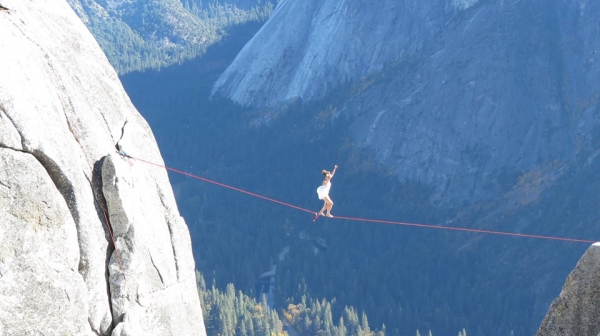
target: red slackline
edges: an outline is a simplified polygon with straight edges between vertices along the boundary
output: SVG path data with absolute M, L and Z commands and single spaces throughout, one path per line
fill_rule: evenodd
M 478 233 L 499 235 L 530 238 L 582 243 L 595 243 L 596 241 L 590 240 L 538 235 L 517 233 L 477 229 L 444 226 L 427 224 L 422 224 L 406 222 L 371 219 L 339 216 L 334 216 L 333 219 L 342 219 L 351 221 L 370 222 L 375 223 L 397 225 L 436 229 L 458 231 Z M 175 173 L 183 175 L 209 183 L 236 191 L 279 204 L 315 215 L 315 211 L 307 209 L 258 194 L 222 183 L 179 170 L 160 164 L 129 156 L 130 155 L 123 155 L 132 159 L 171 171 Z

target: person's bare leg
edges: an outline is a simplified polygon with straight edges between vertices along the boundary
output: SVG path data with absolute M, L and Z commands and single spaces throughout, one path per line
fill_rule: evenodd
M 321 216 L 324 216 L 324 212 L 327 208 L 327 201 L 324 201 L 324 204 L 322 208 L 319 212 L 318 214 Z
M 326 216 L 331 218 L 333 217 L 330 212 L 331 212 L 333 205 L 333 201 L 328 197 L 326 198 L 327 204 L 327 211 Z

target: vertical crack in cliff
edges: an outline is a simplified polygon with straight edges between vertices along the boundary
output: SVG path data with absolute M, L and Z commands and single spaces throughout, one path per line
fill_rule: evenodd
M 71 216 L 76 227 L 75 233 L 77 238 L 80 257 L 77 272 L 83 275 L 81 270 L 85 261 L 82 249 L 82 244 L 80 239 L 79 228 L 81 224 L 79 211 L 77 208 L 73 184 L 61 169 L 58 164 L 47 155 L 39 150 L 27 150 L 26 142 L 24 137 L 4 107 L 0 106 L 1 111 L 12 124 L 20 138 L 21 147 L 26 149 L 19 149 L 0 143 L 0 147 L 31 155 L 44 169 L 52 182 L 64 199 Z M 95 334 L 100 335 L 101 333 L 93 328 L 93 323 L 88 321 L 90 328 Z M 112 315 L 112 307 L 109 299 L 109 307 Z M 113 330 L 110 327 L 109 331 Z
M 76 227 L 75 233 L 77 238 L 79 253 L 79 262 L 77 271 L 85 278 L 84 271 L 87 262 L 85 253 L 82 249 L 82 244 L 80 232 L 81 226 L 81 217 L 77 205 L 77 201 L 75 197 L 74 185 L 60 168 L 57 163 L 44 153 L 36 149 L 31 153 L 43 167 L 54 184 L 56 189 L 59 191 L 65 201 Z M 92 328 L 93 332 L 98 332 Z
M 13 126 L 18 133 L 21 139 L 21 146 L 25 149 L 21 150 L 0 144 L 2 147 L 11 149 L 32 155 L 42 166 L 46 171 L 48 175 L 53 182 L 57 190 L 60 192 L 64 199 L 74 221 L 78 226 L 79 222 L 80 216 L 75 205 L 74 193 L 73 186 L 61 169 L 53 160 L 40 150 L 35 149 L 30 151 L 26 149 L 27 145 L 23 135 L 16 126 L 15 122 L 7 112 L 4 107 L 1 107 L 2 112 L 13 125 Z
M 100 223 L 105 223 L 102 227 L 107 244 L 106 253 L 104 264 L 105 283 L 108 302 L 108 306 L 111 316 L 113 316 L 112 295 L 109 282 L 110 274 L 110 270 L 109 266 L 110 258 L 115 249 L 114 243 L 110 237 L 110 224 L 108 221 L 108 210 L 104 196 L 102 191 L 101 167 L 104 157 L 95 162 L 93 166 L 90 162 L 91 159 L 87 157 L 88 152 L 79 137 L 69 116 L 77 116 L 76 109 L 70 97 L 67 93 L 67 89 L 63 83 L 62 78 L 57 72 L 48 54 L 44 52 L 44 57 L 50 74 L 57 86 L 57 91 L 56 95 L 61 104 L 65 123 L 69 132 L 80 149 L 81 158 L 89 168 L 89 172 L 84 170 L 82 174 L 88 182 L 94 201 L 94 207 L 96 211 L 96 215 Z M 85 259 L 86 255 L 82 248 L 84 244 L 79 237 L 79 229 L 81 226 L 79 215 L 74 205 L 76 201 L 74 198 L 70 203 L 69 199 L 63 194 L 72 213 L 78 228 L 78 243 L 80 251 L 80 262 L 78 270 L 80 274 L 84 275 L 87 262 Z M 115 321 L 111 321 L 111 325 L 109 331 L 115 327 Z M 101 334 L 100 330 L 96 330 L 92 327 L 93 332 Z M 57 186 L 60 186 L 61 180 L 59 175 Z M 72 191 L 66 195 L 74 195 Z M 108 132 L 112 138 L 109 127 Z M 90 321 L 90 326 L 94 325 Z
M 168 207 L 167 203 L 164 198 L 165 197 L 159 185 L 155 184 L 156 189 L 160 200 L 165 212 L 165 222 L 167 225 L 169 231 L 172 251 L 173 255 L 175 268 L 176 272 L 177 281 L 180 281 L 180 271 L 178 263 L 178 257 L 177 252 L 175 247 L 176 241 L 174 240 L 175 234 L 172 226 L 175 225 L 171 220 L 170 207 Z
M 83 276 L 85 272 L 81 271 L 85 268 L 85 255 L 82 250 L 82 245 L 80 233 L 81 222 L 80 219 L 81 217 L 77 208 L 77 201 L 75 197 L 73 184 L 62 170 L 58 164 L 43 152 L 37 149 L 31 150 L 21 150 L 10 148 L 11 149 L 31 155 L 37 160 L 44 169 L 57 190 L 60 193 L 64 200 L 76 227 L 75 233 L 78 244 L 79 254 L 79 262 L 77 272 Z M 27 148 L 23 136 L 19 133 L 21 136 L 23 148 Z M 97 331 L 92 328 L 95 333 L 99 333 Z
M 151 252 L 149 251 L 148 251 L 150 258 L 151 261 L 153 266 L 157 272 L 162 283 L 164 286 L 165 282 L 163 276 L 160 270 L 157 266 L 155 262 Z
M 14 121 L 2 106 L 2 110 L 7 117 L 11 122 L 21 137 L 21 145 L 24 149 L 24 152 L 31 154 L 44 168 L 57 189 L 63 197 L 74 221 L 78 228 L 80 225 L 80 215 L 77 210 L 73 184 L 69 180 L 56 163 L 51 158 L 41 151 L 37 149 L 31 150 L 27 150 L 28 146 L 25 142 L 25 138 L 16 126 Z M 14 26 L 32 43 L 38 47 L 51 71 L 54 78 L 57 83 L 60 83 L 52 65 L 48 53 L 23 30 L 17 25 L 13 23 Z M 76 230 L 80 253 L 80 258 L 81 256 L 81 243 L 79 235 L 79 230 Z M 64 90 L 64 86 L 60 85 L 60 88 Z M 80 269 L 81 267 L 81 258 L 80 259 Z M 69 130 L 71 130 L 69 124 Z
M 112 294 L 109 281 L 110 275 L 109 263 L 112 254 L 116 248 L 110 237 L 110 222 L 108 222 L 108 209 L 102 189 L 103 184 L 101 170 L 105 157 L 95 162 L 92 171 L 92 178 L 88 180 L 93 196 L 97 215 L 101 223 L 104 223 L 103 228 L 106 240 L 108 241 L 105 259 L 105 280 L 108 303 L 111 315 L 113 317 Z M 112 323 L 112 327 L 115 328 L 115 322 L 113 319 Z M 97 334 L 99 332 L 94 330 Z
M 89 327 L 90 325 L 90 329 L 95 335 L 99 336 L 103 336 L 104 335 L 100 333 L 92 327 L 92 323 L 88 321 Z M 112 331 L 111 329 L 106 335 L 109 335 Z
M 17 127 L 14 121 L 8 113 L 4 105 L 0 104 L 0 119 L 4 117 L 9 121 L 13 128 L 19 136 L 19 143 L 20 141 L 22 148 L 23 146 L 23 137 L 21 133 Z M 5 143 L 4 145 L 8 147 Z M 14 149 L 17 150 L 19 149 Z
M 117 150 L 121 150 L 122 149 L 120 143 L 123 139 L 125 134 L 125 128 L 128 122 L 128 120 L 126 119 L 121 129 L 121 135 L 119 139 L 116 143 L 115 146 Z
M 98 111 L 102 118 L 107 129 L 109 135 L 113 143 L 115 142 L 113 134 L 112 134 L 110 126 L 104 114 L 102 111 Z
M 73 184 L 62 170 L 58 164 L 43 152 L 37 149 L 35 149 L 30 152 L 44 168 L 57 189 L 63 197 L 73 219 L 78 227 L 80 223 L 80 215 L 76 205 L 77 201 L 75 198 L 74 186 Z

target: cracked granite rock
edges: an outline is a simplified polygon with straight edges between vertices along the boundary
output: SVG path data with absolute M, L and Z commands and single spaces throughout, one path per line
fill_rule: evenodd
M 558 336 L 563 335 L 596 336 L 600 335 L 600 243 L 594 243 L 586 252 L 582 257 L 575 268 L 567 278 L 559 297 L 554 300 L 541 324 L 536 336 Z
M 64 0 L 50 2 L 6 0 L 2 3 L 12 10 L 0 12 L 0 62 L 3 66 L 0 84 L 0 334 L 19 335 L 37 334 L 100 335 L 123 335 L 139 326 L 139 334 L 150 335 L 178 334 L 205 335 L 201 309 L 196 288 L 191 244 L 185 221 L 179 216 L 166 171 L 137 162 L 123 170 L 105 173 L 102 166 L 122 157 L 111 158 L 118 140 L 125 144 L 129 154 L 161 164 L 162 159 L 150 128 L 133 106 L 123 89 L 114 70 L 89 32 Z M 105 197 L 102 180 L 126 180 L 126 174 L 135 177 L 135 187 L 128 192 L 140 204 L 120 214 L 113 205 L 121 195 Z M 116 223 L 117 251 L 113 247 L 104 213 Z M 120 216 L 134 220 L 129 230 L 122 230 Z M 162 235 L 151 242 L 145 240 L 151 233 Z M 146 227 L 135 219 L 147 221 Z

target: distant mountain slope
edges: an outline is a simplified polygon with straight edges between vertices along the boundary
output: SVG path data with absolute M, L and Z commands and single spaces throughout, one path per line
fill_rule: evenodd
M 564 0 L 515 2 L 497 1 L 384 1 L 373 5 L 358 1 L 299 1 L 287 0 L 280 3 L 273 15 L 216 82 L 213 91 L 240 104 L 258 107 L 277 105 L 296 99 L 312 101 L 334 93 L 341 85 L 352 87 L 331 113 L 330 118 L 344 118 L 350 122 L 351 135 L 356 143 L 369 149 L 402 180 L 417 180 L 435 188 L 432 201 L 442 204 L 491 199 L 519 186 L 518 177 L 536 170 L 542 178 L 557 175 L 579 152 L 593 150 L 592 139 L 600 133 L 599 93 L 596 82 L 600 75 L 598 28 L 594 20 L 600 13 L 600 4 L 582 0 L 569 2 Z
M 71 6 L 93 33 L 115 68 L 121 73 L 150 68 L 159 68 L 189 59 L 204 52 L 208 46 L 220 39 L 228 26 L 255 20 L 264 20 L 270 15 L 274 6 L 272 1 L 251 0 L 243 1 L 206 1 L 196 0 L 136 0 L 132 1 L 112 0 L 68 0 Z
M 297 98 L 308 100 L 322 97 L 328 91 L 344 81 L 352 80 L 383 69 L 386 65 L 399 60 L 419 49 L 443 29 L 445 23 L 462 8 L 468 8 L 468 5 L 446 4 L 447 0 L 437 0 L 426 2 L 413 0 L 405 1 L 386 0 L 377 2 L 324 0 L 324 1 L 311 0 L 305 1 L 285 0 L 280 2 L 274 14 L 257 34 L 244 48 L 233 63 L 223 74 L 215 86 L 215 90 L 243 105 L 267 105 Z

